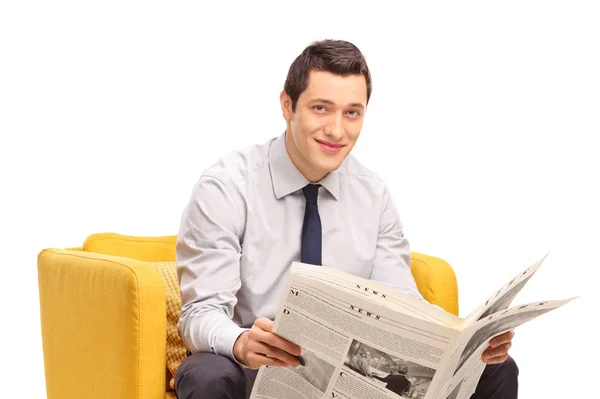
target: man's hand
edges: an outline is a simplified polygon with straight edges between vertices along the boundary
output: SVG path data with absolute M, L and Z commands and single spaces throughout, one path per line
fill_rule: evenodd
M 301 355 L 301 348 L 297 345 L 288 341 L 281 337 L 271 332 L 273 323 L 270 319 L 264 318 L 258 318 L 255 322 L 250 330 L 243 333 L 239 336 L 234 345 L 233 352 L 235 358 L 241 363 L 252 369 L 257 369 L 263 365 L 280 366 L 282 367 L 291 366 L 295 367 L 299 365 L 299 360 L 295 357 Z
M 483 352 L 482 356 L 482 360 L 487 364 L 496 364 L 504 362 L 509 357 L 508 352 L 512 344 L 512 339 L 515 335 L 514 331 L 509 331 L 505 333 L 494 338 L 490 340 L 488 348 Z

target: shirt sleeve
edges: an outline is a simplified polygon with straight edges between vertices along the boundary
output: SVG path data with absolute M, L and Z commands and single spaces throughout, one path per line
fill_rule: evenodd
M 380 220 L 379 232 L 374 263 L 370 278 L 371 279 L 419 299 L 424 300 L 418 289 L 410 268 L 410 246 L 408 241 L 403 232 L 403 225 L 400 220 L 392 198 L 386 186 L 382 200 L 382 208 Z
M 242 230 L 244 224 L 239 201 L 222 181 L 214 177 L 202 176 L 195 186 L 191 197 L 182 215 L 176 246 L 176 263 L 181 292 L 182 304 L 178 326 L 179 332 L 187 349 L 192 353 L 209 352 L 229 357 L 239 364 L 233 355 L 233 345 L 241 333 L 247 330 L 234 323 L 232 319 L 235 306 L 237 302 L 236 294 L 241 285 L 240 272 L 241 244 Z

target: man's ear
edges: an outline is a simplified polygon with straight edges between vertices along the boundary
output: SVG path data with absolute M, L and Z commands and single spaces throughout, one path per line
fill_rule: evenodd
M 282 114 L 285 120 L 289 122 L 292 117 L 292 101 L 290 97 L 285 91 L 284 89 L 280 94 L 280 101 L 282 112 Z

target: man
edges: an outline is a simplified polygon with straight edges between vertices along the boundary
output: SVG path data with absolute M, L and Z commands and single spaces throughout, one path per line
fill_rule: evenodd
M 406 365 L 395 365 L 391 370 L 390 374 L 383 378 L 375 376 L 373 377 L 383 382 L 387 383 L 386 388 L 392 391 L 398 395 L 403 395 L 407 393 L 411 386 L 411 382 L 409 380 L 406 376 L 408 369 Z
M 183 214 L 177 244 L 177 262 L 182 298 L 179 331 L 190 354 L 176 372 L 176 391 L 179 399 L 206 397 L 215 398 L 243 398 L 249 395 L 258 368 L 263 365 L 297 367 L 301 348 L 271 332 L 274 316 L 283 291 L 288 269 L 293 261 L 333 267 L 358 276 L 378 281 L 404 293 L 422 299 L 410 271 L 410 249 L 389 191 L 380 178 L 349 155 L 360 134 L 371 93 L 371 76 L 364 57 L 353 44 L 343 41 L 326 40 L 309 45 L 291 65 L 279 100 L 287 130 L 268 142 L 226 155 L 201 175 L 195 186 L 189 202 Z M 488 351 L 490 364 L 504 362 L 483 377 L 480 397 L 516 398 L 516 367 L 513 361 L 505 362 L 512 334 L 497 338 L 498 345 Z M 495 397 L 489 387 L 500 390 Z
M 373 377 L 370 368 L 370 357 L 367 352 L 361 349 L 353 356 L 350 363 L 353 368 L 357 371 L 362 374 L 366 377 Z

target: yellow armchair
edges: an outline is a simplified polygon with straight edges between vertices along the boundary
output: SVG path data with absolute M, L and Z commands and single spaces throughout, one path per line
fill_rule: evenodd
M 156 270 L 144 262 L 174 261 L 176 236 L 150 237 L 127 236 L 111 233 L 102 233 L 90 235 L 80 247 L 62 249 L 46 248 L 38 254 L 38 272 L 42 334 L 47 395 L 49 399 L 83 398 L 88 399 L 174 399 L 175 395 L 168 385 L 170 377 L 166 365 L 166 302 L 163 281 Z M 411 256 L 413 273 L 420 291 L 425 299 L 458 316 L 458 289 L 454 271 L 447 262 L 435 257 L 413 252 Z

